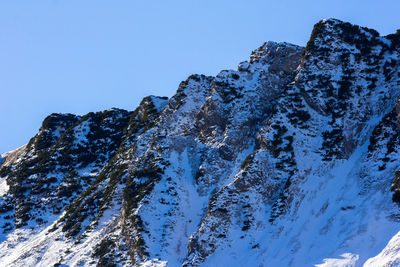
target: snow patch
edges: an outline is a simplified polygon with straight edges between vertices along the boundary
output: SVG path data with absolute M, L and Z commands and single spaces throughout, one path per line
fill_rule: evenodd
M 317 267 L 350 267 L 355 266 L 358 259 L 359 259 L 359 255 L 350 253 L 345 253 L 341 255 L 342 259 L 336 259 L 330 258 L 328 259 L 324 259 L 324 263 L 314 265 Z

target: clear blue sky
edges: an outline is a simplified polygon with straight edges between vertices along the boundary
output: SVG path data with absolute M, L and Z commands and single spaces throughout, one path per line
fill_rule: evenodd
M 224 69 L 235 69 L 239 62 L 247 59 L 251 51 L 267 40 L 282 41 L 303 45 L 307 42 L 314 24 L 321 19 L 333 17 L 357 24 L 374 28 L 384 35 L 391 33 L 400 27 L 400 1 L 371 0 L 355 1 L 350 0 L 322 1 L 293 0 L 259 1 L 192 0 L 172 1 L 143 1 L 60 0 L 44 1 L 6 0 L 0 3 L 0 153 L 14 149 L 26 143 L 37 131 L 43 120 L 49 113 L 58 112 L 81 114 L 116 107 L 133 110 L 145 95 L 173 96 L 181 80 L 194 73 L 213 75 Z

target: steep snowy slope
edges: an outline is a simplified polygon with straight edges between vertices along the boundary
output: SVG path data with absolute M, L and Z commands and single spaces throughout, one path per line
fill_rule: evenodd
M 239 64 L 238 70 L 223 71 L 215 77 L 194 74 L 181 84 L 172 99 L 147 97 L 134 112 L 115 109 L 86 115 L 82 117 L 69 114 L 53 114 L 45 120 L 39 132 L 26 146 L 2 156 L 0 172 L 0 221 L 3 232 L 0 236 L 0 265 L 7 266 L 133 266 L 313 266 L 399 266 L 400 196 L 400 144 L 399 127 L 400 105 L 396 105 L 400 92 L 400 33 L 383 37 L 373 30 L 332 19 L 317 23 L 305 48 L 286 43 L 267 42 L 251 53 L 250 60 Z
M 395 153 L 385 155 L 387 159 L 374 169 L 370 167 L 378 163 L 376 157 L 384 150 L 374 151 L 372 145 L 368 155 L 368 137 L 384 115 L 392 109 L 399 92 L 398 52 L 390 47 L 390 41 L 377 35 L 374 31 L 329 19 L 316 25 L 293 84 L 281 96 L 276 113 L 271 116 L 258 133 L 259 146 L 230 182 L 214 195 L 210 202 L 210 207 L 198 230 L 189 241 L 189 263 L 198 264 L 205 261 L 205 265 L 212 265 L 216 262 L 249 263 L 249 258 L 254 261 L 251 265 L 267 261 L 271 266 L 286 265 L 303 265 L 320 263 L 327 256 L 336 257 L 348 252 L 356 255 L 360 262 L 377 253 L 396 231 L 398 227 L 396 220 L 397 207 L 391 202 L 390 185 L 398 165 Z M 393 68 L 388 75 L 384 67 L 390 64 Z M 385 229 L 378 232 L 377 225 Z

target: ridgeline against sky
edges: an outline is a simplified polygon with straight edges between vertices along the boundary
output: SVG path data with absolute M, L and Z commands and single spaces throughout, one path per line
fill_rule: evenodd
M 117 3 L 106 1 L 42 1 L 29 2 L 1 1 L 0 6 L 0 122 L 0 154 L 27 143 L 30 137 L 34 135 L 47 115 L 54 112 L 81 114 L 117 107 L 133 110 L 143 97 L 151 94 L 172 96 L 180 82 L 193 73 L 215 75 L 222 69 L 235 69 L 237 62 L 247 59 L 250 51 L 267 40 L 285 41 L 304 46 L 308 40 L 311 28 L 320 19 L 334 17 L 376 29 L 383 35 L 394 32 L 399 26 L 398 12 L 400 4 L 397 0 L 383 1 L 265 1 L 257 0 L 248 2 L 230 1 L 121 1 Z

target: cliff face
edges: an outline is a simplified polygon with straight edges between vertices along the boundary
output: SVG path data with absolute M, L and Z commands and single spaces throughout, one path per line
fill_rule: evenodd
M 400 33 L 382 37 L 374 30 L 331 19 L 317 23 L 305 48 L 286 43 L 268 42 L 252 52 L 249 61 L 240 63 L 237 71 L 223 71 L 215 77 L 194 74 L 181 84 L 173 98 L 146 97 L 134 112 L 116 109 L 79 116 L 68 114 L 53 114 L 46 118 L 38 134 L 25 146 L 13 152 L 2 155 L 0 173 L 0 223 L 2 228 L 0 258 L 8 266 L 65 264 L 69 266 L 93 265 L 104 266 L 136 265 L 151 266 L 217 266 L 224 264 L 235 266 L 300 266 L 317 264 L 335 266 L 399 264 L 398 239 L 400 191 L 399 130 L 399 109 L 396 105 L 400 92 Z

